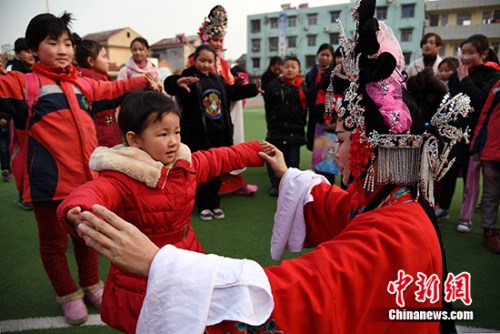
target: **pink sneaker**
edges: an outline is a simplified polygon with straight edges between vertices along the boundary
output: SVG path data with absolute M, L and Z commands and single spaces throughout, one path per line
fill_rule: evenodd
M 57 301 L 61 304 L 65 319 L 66 322 L 72 325 L 78 325 L 86 322 L 88 318 L 88 310 L 83 300 L 83 291 L 80 289 L 75 292 L 69 295 L 61 297 L 57 297 Z
M 82 287 L 83 290 L 85 294 L 85 301 L 93 306 L 98 309 L 100 309 L 102 301 L 102 298 L 104 285 L 102 281 L 99 281 L 99 282 L 91 286 L 87 287 Z

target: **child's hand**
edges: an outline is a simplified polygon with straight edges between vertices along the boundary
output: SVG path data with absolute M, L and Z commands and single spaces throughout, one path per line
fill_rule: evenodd
M 193 76 L 188 76 L 190 77 L 182 77 L 177 80 L 177 85 L 182 88 L 186 90 L 188 92 L 190 92 L 190 90 L 189 86 L 199 81 L 199 78 L 197 78 Z
M 468 67 L 464 65 L 461 66 L 457 68 L 457 73 L 459 81 L 461 81 L 466 77 L 470 76 L 469 75 Z
M 77 228 L 79 224 L 80 224 L 84 221 L 81 218 L 82 211 L 81 207 L 78 206 L 71 209 L 66 213 L 67 223 L 73 228 L 74 228 L 77 233 L 81 237 L 82 237 L 79 232 Z
M 261 86 L 261 82 L 260 78 L 257 82 L 257 86 L 256 88 L 259 93 L 264 94 L 266 93 L 264 92 L 266 91 L 262 90 Z
M 265 141 L 261 141 L 261 144 L 263 151 L 258 153 L 258 156 L 269 164 L 272 168 L 277 177 L 280 178 L 284 175 L 288 168 L 284 159 L 283 153 L 273 145 Z
M 145 74 L 146 79 L 147 77 L 149 89 L 150 88 L 155 91 L 162 92 L 162 88 L 158 81 L 158 76 L 157 74 L 150 71 L 147 71 Z

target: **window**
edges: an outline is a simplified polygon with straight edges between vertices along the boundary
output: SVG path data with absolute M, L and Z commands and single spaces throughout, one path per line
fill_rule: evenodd
M 340 15 L 341 11 L 331 11 L 330 14 L 330 22 L 332 23 L 336 23 L 336 19 L 340 17 Z
M 495 10 L 493 14 L 493 21 L 491 22 L 496 23 L 500 23 L 500 10 Z
M 278 27 L 278 18 L 271 18 L 270 21 L 270 29 L 277 29 Z
M 260 68 L 260 58 L 252 58 L 252 66 L 255 70 L 256 69 Z
M 297 25 L 297 17 L 295 16 L 289 16 L 291 17 L 287 17 L 288 25 L 287 23 L 288 27 L 296 27 Z
M 415 4 L 409 4 L 405 5 L 402 5 L 402 18 L 410 18 L 415 16 Z
M 251 40 L 252 46 L 252 52 L 260 52 L 261 45 L 260 40 L 261 39 L 253 39 Z
M 429 24 L 431 27 L 435 27 L 438 26 L 439 20 L 439 15 L 435 14 L 431 14 L 429 17 Z
M 259 20 L 252 20 L 251 23 L 251 32 L 254 33 L 259 33 L 261 30 L 261 21 Z
M 461 43 L 454 43 L 453 48 L 454 52 L 454 56 L 457 56 L 461 54 Z
M 308 14 L 307 17 L 308 21 L 308 25 L 310 26 L 318 24 L 317 23 L 317 14 Z
M 406 29 L 401 29 L 401 41 L 404 42 L 409 42 L 413 40 L 412 36 L 413 34 L 413 28 L 408 28 Z
M 306 68 L 313 68 L 315 66 L 316 60 L 316 56 L 314 55 L 306 55 Z
M 404 59 L 406 64 L 410 64 L 411 57 L 412 53 L 410 52 L 403 52 Z
M 287 44 L 288 48 L 296 48 L 297 37 L 295 36 L 289 36 L 291 37 L 287 37 Z
M 311 47 L 316 46 L 316 35 L 308 35 L 307 38 L 307 45 Z
M 448 14 L 441 14 L 441 26 L 447 26 L 448 22 Z
M 278 38 L 276 37 L 272 37 L 270 38 L 269 39 L 269 51 L 277 51 L 278 49 Z
M 471 25 L 471 13 L 467 12 L 461 12 L 457 14 L 457 25 L 462 25 L 466 26 Z
M 339 33 L 331 33 L 329 34 L 330 40 L 330 44 L 333 45 L 338 45 L 339 43 Z
M 490 24 L 492 20 L 491 13 L 491 11 L 483 11 L 483 16 L 482 23 L 485 24 Z
M 376 7 L 376 13 L 375 15 L 378 20 L 386 20 L 387 18 L 387 7 L 385 6 L 383 7 Z
M 126 34 L 128 39 L 129 38 L 131 37 L 130 32 L 127 32 Z

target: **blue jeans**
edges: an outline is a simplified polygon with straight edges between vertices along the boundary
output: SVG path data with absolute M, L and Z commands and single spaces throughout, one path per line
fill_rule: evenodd
M 273 143 L 279 150 L 283 152 L 285 161 L 287 166 L 290 167 L 299 168 L 300 162 L 300 150 L 301 144 L 279 144 Z M 277 177 L 272 169 L 268 163 L 267 168 L 268 173 L 272 186 L 277 188 L 279 186 L 280 178 Z

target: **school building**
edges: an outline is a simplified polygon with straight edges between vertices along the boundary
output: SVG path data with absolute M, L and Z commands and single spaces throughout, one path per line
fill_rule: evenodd
M 443 38 L 445 44 L 440 51 L 441 56 L 457 55 L 460 42 L 474 33 L 482 33 L 488 37 L 497 53 L 500 39 L 500 25 L 493 24 L 499 22 L 500 4 L 499 0 L 377 0 L 375 16 L 390 26 L 400 43 L 407 64 L 421 56 L 420 39 L 426 32 L 435 32 Z M 270 58 L 277 55 L 293 55 L 299 58 L 304 73 L 315 65 L 317 48 L 324 43 L 330 43 L 336 49 L 339 45 L 339 34 L 336 18 L 341 20 L 348 38 L 354 29 L 351 13 L 354 1 L 341 4 L 317 7 L 309 7 L 306 3 L 293 8 L 288 4 L 282 5 L 280 11 L 251 15 L 247 16 L 247 70 L 250 75 L 261 75 L 267 68 Z

